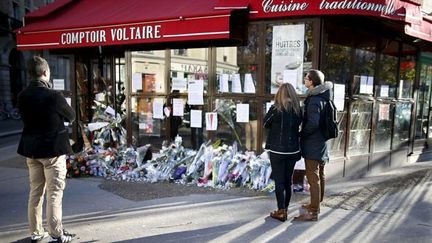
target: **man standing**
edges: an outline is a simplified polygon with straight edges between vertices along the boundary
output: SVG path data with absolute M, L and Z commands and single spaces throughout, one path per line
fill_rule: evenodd
M 50 242 L 70 242 L 76 236 L 65 231 L 62 224 L 62 203 L 63 191 L 65 187 L 66 171 L 66 154 L 71 153 L 71 147 L 69 142 L 68 133 L 64 125 L 64 121 L 71 122 L 75 119 L 75 114 L 72 108 L 68 104 L 61 92 L 57 91 L 51 89 L 50 78 L 50 70 L 46 60 L 37 56 L 33 56 L 28 63 L 28 69 L 31 80 L 29 86 L 22 91 L 18 97 L 18 106 L 24 125 L 24 127 L 18 149 L 18 154 L 25 156 L 29 171 L 30 188 L 28 206 L 28 218 L 32 242 L 37 242 L 50 235 Z M 42 225 L 42 212 L 45 190 L 46 192 L 46 215 L 48 227 L 48 234 L 44 229 Z
M 305 212 L 293 219 L 297 221 L 317 221 L 320 210 L 320 202 L 323 200 L 325 183 L 324 166 L 329 159 L 326 140 L 320 130 L 320 121 L 322 109 L 324 108 L 325 102 L 330 99 L 330 91 L 333 86 L 331 82 L 324 82 L 324 74 L 318 70 L 310 70 L 305 77 L 304 80 L 305 85 L 308 89 L 304 105 L 305 110 L 302 128 L 301 143 L 302 156 L 305 160 L 306 174 L 307 179 L 310 186 L 310 204 L 301 205 Z

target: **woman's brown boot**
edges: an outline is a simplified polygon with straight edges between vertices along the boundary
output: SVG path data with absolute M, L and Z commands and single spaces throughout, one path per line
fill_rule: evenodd
M 274 211 L 270 213 L 270 217 L 275 218 L 273 219 L 277 219 L 283 222 L 287 220 L 287 210 L 283 209 L 279 209 L 279 210 Z

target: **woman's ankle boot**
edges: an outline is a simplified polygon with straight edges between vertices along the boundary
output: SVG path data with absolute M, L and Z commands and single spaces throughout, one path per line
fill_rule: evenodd
M 270 213 L 270 217 L 274 218 L 275 219 L 279 220 L 283 222 L 287 220 L 287 210 L 283 209 L 279 209 L 279 210 L 274 211 Z

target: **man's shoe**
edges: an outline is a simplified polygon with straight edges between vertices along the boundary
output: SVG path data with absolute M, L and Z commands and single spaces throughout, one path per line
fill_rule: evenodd
M 76 236 L 76 234 L 72 234 L 64 230 L 62 235 L 59 237 L 50 237 L 49 242 L 56 243 L 62 243 L 71 242 Z
M 283 222 L 287 220 L 287 210 L 283 209 L 279 209 L 279 210 L 274 211 L 270 213 L 270 217 L 274 218 L 275 219 L 279 220 Z
M 41 235 L 31 235 L 31 243 L 36 243 L 41 241 L 49 236 L 48 232 L 45 232 Z
M 311 212 L 307 212 L 307 213 L 299 215 L 299 216 L 294 217 L 293 221 L 318 221 L 318 214 L 316 213 Z
M 311 209 L 311 205 L 309 204 L 302 204 L 301 209 L 304 211 L 313 212 Z M 320 209 L 319 209 L 315 212 L 318 214 L 320 213 Z

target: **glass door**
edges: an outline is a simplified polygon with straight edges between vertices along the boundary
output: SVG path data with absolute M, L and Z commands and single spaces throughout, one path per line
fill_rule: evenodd
M 415 139 L 426 139 L 428 136 L 428 122 L 430 106 L 432 74 L 432 66 L 428 64 L 422 63 L 420 69 L 420 77 L 418 89 L 417 109 L 416 113 L 415 130 Z

